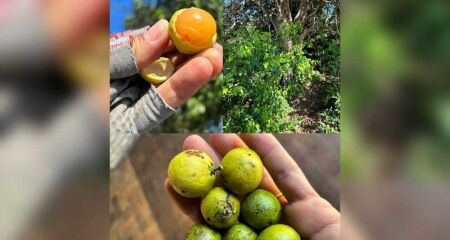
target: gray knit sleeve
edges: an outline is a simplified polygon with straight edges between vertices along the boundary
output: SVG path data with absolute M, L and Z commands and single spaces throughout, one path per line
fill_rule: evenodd
M 130 40 L 131 36 L 126 36 L 110 41 L 110 79 L 114 79 L 127 77 L 138 73 L 138 68 L 133 54 L 131 48 Z

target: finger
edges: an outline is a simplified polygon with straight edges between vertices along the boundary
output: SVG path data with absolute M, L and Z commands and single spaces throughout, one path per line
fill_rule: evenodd
M 169 44 L 168 23 L 165 19 L 160 20 L 154 25 L 145 32 L 136 36 L 131 36 L 131 47 L 139 70 L 141 70 L 152 63 L 158 58 L 160 57 Z
M 165 49 L 164 49 L 163 53 L 167 53 L 171 51 L 175 50 L 175 48 L 172 42 L 172 41 L 169 40 L 169 42 Z
M 241 137 L 247 144 L 259 154 L 265 166 L 277 185 L 282 191 L 282 192 L 289 202 L 299 200 L 313 196 L 317 196 L 317 194 L 312 187 L 297 164 L 284 149 L 272 134 L 242 134 Z
M 169 180 L 167 178 L 165 181 L 165 186 L 166 190 L 175 202 L 180 209 L 195 222 L 202 222 L 202 217 L 200 209 L 200 199 L 198 198 L 186 198 L 178 194 L 172 187 Z
M 185 140 L 183 144 L 183 150 L 194 149 L 199 150 L 205 153 L 209 156 L 210 156 L 216 166 L 220 166 L 220 162 L 219 157 L 206 141 L 201 137 L 197 135 L 189 135 Z
M 176 51 L 172 51 L 170 52 L 165 54 L 166 57 L 169 58 L 175 67 L 175 68 L 177 71 L 188 58 L 188 56 L 184 54 L 180 53 Z
M 223 48 L 220 44 L 216 43 L 213 45 L 213 49 L 214 48 L 220 52 L 221 53 L 223 53 Z
M 168 104 L 174 108 L 176 108 L 180 106 L 192 96 L 205 84 L 209 81 L 212 75 L 214 70 L 214 66 L 207 58 L 203 57 L 196 57 L 191 59 L 177 71 L 165 82 L 158 87 L 157 90 L 162 97 L 166 102 Z
M 183 54 L 177 51 L 172 51 L 175 50 L 175 49 L 171 41 L 170 41 L 168 46 L 164 52 L 166 57 L 170 59 L 175 66 L 176 70 L 182 66 L 185 62 L 186 60 L 190 59 L 190 55 Z M 204 56 L 211 60 L 216 62 L 217 60 L 217 63 L 213 63 L 215 71 L 214 71 L 213 75 L 220 72 L 222 68 L 223 62 L 219 62 L 221 58 L 216 58 L 213 53 L 212 57 L 209 53 L 206 54 L 203 52 L 195 56 Z M 220 54 L 223 54 L 223 48 L 220 44 L 216 43 L 213 45 L 213 49 L 217 50 Z
M 234 134 L 211 134 L 211 142 L 214 147 L 219 153 L 221 156 L 225 156 L 229 151 L 235 148 L 242 147 L 248 147 L 245 143 L 238 135 Z M 258 188 L 266 189 L 265 190 L 269 191 L 276 196 L 280 193 L 280 191 L 274 182 L 267 170 L 264 167 L 264 173 L 263 178 Z M 284 197 L 278 197 L 282 205 L 288 203 Z
M 221 49 L 221 46 L 217 44 L 219 46 L 213 45 L 217 47 L 215 47 L 206 49 L 199 53 L 194 56 L 190 57 L 186 55 L 187 59 L 191 59 L 197 57 L 204 57 L 208 59 L 212 63 L 213 67 L 213 72 L 210 78 L 212 78 L 211 79 L 215 77 L 222 71 L 223 65 L 223 57 Z M 183 67 L 186 62 L 182 63 L 177 67 L 179 68 Z
M 238 135 L 234 134 L 210 134 L 211 143 L 213 146 L 223 158 L 229 151 L 235 148 L 242 147 L 247 147 L 247 146 Z
M 285 205 L 283 211 L 284 220 L 291 226 L 302 234 L 306 239 L 321 240 L 329 239 L 334 240 L 340 239 L 340 213 L 327 201 L 319 196 L 317 196 L 293 202 L 289 202 L 289 204 Z
M 299 167 L 272 134 L 242 134 L 241 137 L 248 145 L 259 153 L 267 169 L 289 202 L 284 209 L 284 217 L 286 221 L 308 239 L 338 239 L 340 220 L 340 213 L 328 202 L 319 196 L 310 184 Z

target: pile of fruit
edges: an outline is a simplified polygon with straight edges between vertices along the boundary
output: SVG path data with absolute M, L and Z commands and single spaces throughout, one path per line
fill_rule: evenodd
M 260 157 L 252 150 L 248 148 L 235 148 L 225 155 L 220 166 L 216 167 L 210 157 L 204 152 L 197 150 L 187 150 L 180 153 L 171 160 L 168 170 L 169 181 L 174 190 L 182 196 L 189 198 L 201 197 L 200 211 L 206 224 L 198 224 L 193 226 L 186 235 L 186 240 L 218 240 L 222 239 L 227 240 L 300 240 L 299 234 L 289 226 L 277 223 L 280 219 L 282 207 L 279 201 L 272 193 L 262 189 L 257 189 L 263 179 L 264 168 Z M 220 182 L 223 186 L 216 187 L 216 171 L 220 171 Z

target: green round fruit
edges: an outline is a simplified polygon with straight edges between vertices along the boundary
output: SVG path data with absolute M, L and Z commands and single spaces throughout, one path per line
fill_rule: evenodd
M 221 173 L 224 186 L 231 191 L 236 194 L 240 195 L 244 195 L 254 190 L 258 187 L 262 180 L 264 171 L 262 162 L 260 158 L 257 153 L 252 150 L 248 148 L 235 148 L 227 153 L 224 157 L 222 161 L 222 169 Z
M 186 240 L 220 240 L 222 239 L 220 233 L 219 233 L 208 226 L 201 224 L 196 224 L 190 229 L 186 235 Z
M 205 195 L 201 202 L 200 206 L 202 215 L 206 222 L 212 226 L 216 228 L 222 229 L 227 228 L 235 224 L 239 217 L 240 211 L 240 204 L 239 199 L 232 194 L 228 192 L 222 187 L 215 187 Z
M 258 237 L 257 236 L 256 232 L 246 225 L 241 223 L 239 223 L 232 226 L 232 227 L 227 230 L 223 238 L 225 240 L 254 240 Z
M 185 197 L 191 198 L 200 197 L 207 193 L 214 185 L 216 176 L 214 164 L 211 158 L 204 152 L 197 150 L 187 150 L 178 154 L 170 161 L 168 169 L 168 175 L 171 185 L 177 193 Z
M 269 227 L 262 231 L 258 237 L 257 240 L 301 240 L 300 236 L 299 235 L 294 229 L 289 226 L 281 224 L 277 224 Z
M 257 189 L 248 195 L 245 199 L 242 206 L 242 216 L 245 222 L 254 228 L 260 230 L 265 228 L 278 222 L 281 216 L 281 207 L 280 203 L 276 197 L 271 193 L 265 190 Z

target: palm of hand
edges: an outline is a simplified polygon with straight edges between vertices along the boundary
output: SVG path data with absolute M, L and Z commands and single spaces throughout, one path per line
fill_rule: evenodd
M 191 136 L 186 139 L 183 145 L 183 149 L 198 149 L 208 154 L 212 158 L 216 165 L 220 165 L 220 159 L 216 152 L 223 156 L 232 149 L 238 147 L 249 147 L 256 151 L 260 156 L 265 166 L 265 171 L 263 179 L 259 187 L 269 191 L 276 195 L 282 192 L 284 196 L 280 197 L 280 201 L 283 206 L 283 213 L 281 222 L 290 225 L 304 237 L 308 239 L 320 240 L 325 239 L 340 239 L 340 213 L 328 202 L 319 196 L 309 183 L 301 170 L 295 162 L 272 135 L 254 134 L 246 134 L 239 136 L 232 134 L 215 134 L 211 136 L 211 142 L 214 149 L 205 141 L 201 138 L 197 136 Z M 177 194 L 166 179 L 166 188 L 182 210 L 196 222 L 202 222 L 202 217 L 199 209 L 200 199 L 193 199 L 185 198 Z

